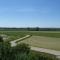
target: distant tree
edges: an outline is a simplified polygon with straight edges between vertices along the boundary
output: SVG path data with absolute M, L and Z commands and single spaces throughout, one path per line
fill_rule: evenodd
M 27 30 L 29 31 L 30 29 L 28 26 Z
M 39 27 L 36 27 L 36 31 L 39 31 Z

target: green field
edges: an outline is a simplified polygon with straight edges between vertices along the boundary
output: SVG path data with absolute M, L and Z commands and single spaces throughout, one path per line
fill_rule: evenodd
M 0 34 L 6 34 L 11 36 L 15 36 L 13 35 L 17 36 L 21 36 L 29 34 L 29 35 L 38 36 L 42 36 L 53 37 L 60 38 L 60 31 L 0 31 Z
M 14 31 L 0 31 L 0 35 L 7 35 L 8 37 L 8 39 L 4 41 L 10 41 L 21 38 L 22 37 L 26 35 L 22 32 Z
M 22 40 L 22 42 L 30 44 L 31 46 L 35 46 L 43 48 L 47 48 L 56 50 L 60 50 L 60 31 L 0 31 L 0 34 L 5 34 L 9 36 L 9 39 L 6 41 L 9 41 L 17 39 L 22 37 L 26 35 L 31 35 L 33 36 L 29 38 L 24 40 L 23 42 Z
M 28 32 L 24 32 L 34 36 L 41 36 L 52 37 L 60 38 L 60 31 L 28 31 L 30 32 L 26 31 Z

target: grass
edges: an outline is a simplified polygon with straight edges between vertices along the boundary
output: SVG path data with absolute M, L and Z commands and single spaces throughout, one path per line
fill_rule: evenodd
M 56 56 L 54 55 L 45 53 L 33 51 L 31 50 L 30 49 L 29 45 L 25 44 L 21 44 L 17 46 L 13 47 L 10 47 L 10 45 L 5 43 L 0 43 L 1 47 L 0 49 L 0 53 L 1 55 L 0 60 L 58 60 Z
M 60 38 L 60 31 L 28 31 L 30 32 L 26 31 L 28 32 L 24 32 L 29 34 L 32 35 L 37 36 L 41 36 L 52 37 Z
M 22 33 L 24 32 L 12 31 L 0 31 L 0 35 L 3 34 L 8 36 L 8 39 L 4 41 L 9 41 L 13 40 L 18 39 L 26 35 L 27 34 Z
M 43 60 L 44 60 L 44 58 L 47 58 L 47 60 L 60 60 L 54 55 L 50 54 L 41 52 L 31 51 L 32 56 L 33 54 L 40 55 L 42 57 L 43 56 Z
M 48 37 L 37 36 L 33 36 L 29 38 L 22 41 L 20 42 L 26 43 L 32 46 L 43 48 L 51 49 L 55 50 L 59 50 L 60 52 L 60 38 L 56 38 Z
M 42 36 L 53 37 L 60 38 L 60 31 L 0 31 L 0 34 L 6 34 L 10 36 L 14 36 L 14 34 L 16 38 L 17 35 L 21 37 L 24 35 L 31 35 L 38 36 Z
M 45 48 L 57 50 L 60 50 L 60 46 L 59 48 L 60 44 L 60 31 L 0 31 L 0 34 L 5 34 L 9 36 L 9 39 L 6 41 L 9 41 L 17 39 L 27 35 L 31 35 L 34 36 L 25 40 L 22 41 L 25 43 L 27 43 L 33 46 Z

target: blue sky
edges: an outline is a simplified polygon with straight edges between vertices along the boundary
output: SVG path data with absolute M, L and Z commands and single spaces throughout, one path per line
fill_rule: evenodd
M 0 27 L 58 27 L 56 28 L 60 27 L 60 0 L 0 0 Z

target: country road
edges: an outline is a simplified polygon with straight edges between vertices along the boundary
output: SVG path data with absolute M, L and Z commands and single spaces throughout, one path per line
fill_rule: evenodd
M 60 51 L 53 50 L 49 49 L 41 48 L 31 46 L 31 50 L 38 51 L 38 52 L 42 52 L 50 54 L 56 55 L 56 57 L 60 59 Z M 26 36 L 16 40 L 9 42 L 11 43 L 11 47 L 13 47 L 17 45 L 18 43 L 15 42 L 18 41 L 19 41 L 26 38 L 30 36 L 31 35 L 26 35 Z

